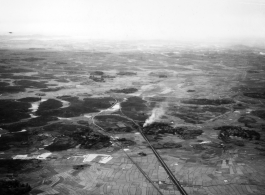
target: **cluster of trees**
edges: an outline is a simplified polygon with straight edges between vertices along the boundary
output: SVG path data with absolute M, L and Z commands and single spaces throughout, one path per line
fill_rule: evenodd
M 244 139 L 246 139 L 253 140 L 251 139 L 259 140 L 260 138 L 260 134 L 257 132 L 253 130 L 248 130 L 241 128 L 243 127 L 231 126 L 224 126 L 215 128 L 217 130 L 221 130 L 219 134 L 218 138 L 224 141 L 226 141 L 230 139 L 230 136 L 235 136 L 240 137 Z
M 185 127 L 178 127 L 174 128 L 169 125 L 165 123 L 154 123 L 152 124 L 147 126 L 143 128 L 143 132 L 148 135 L 156 135 L 168 133 L 169 134 L 176 134 L 180 135 L 183 139 L 193 139 L 202 134 L 204 132 L 201 130 L 190 130 Z
M 18 180 L 14 179 L 7 179 L 5 180 L 0 180 L 0 194 L 3 195 L 22 195 L 28 193 L 31 189 L 30 185 L 28 184 L 24 184 L 19 182 Z
M 109 90 L 109 92 L 118 93 L 123 93 L 128 94 L 133 93 L 138 91 L 138 89 L 134 88 L 126 88 L 124 89 L 113 89 Z
M 99 149 L 105 147 L 111 146 L 110 137 L 103 135 L 99 133 L 91 132 L 74 132 L 72 136 L 74 140 L 78 143 L 81 143 L 81 145 L 83 148 L 90 149 Z

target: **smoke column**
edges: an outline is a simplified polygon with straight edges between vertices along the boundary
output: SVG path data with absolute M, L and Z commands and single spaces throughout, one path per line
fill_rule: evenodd
M 161 117 L 165 112 L 165 107 L 164 105 L 158 108 L 154 108 L 152 111 L 152 114 L 151 115 L 145 122 L 143 126 L 144 127 L 151 124 L 157 120 L 161 118 Z

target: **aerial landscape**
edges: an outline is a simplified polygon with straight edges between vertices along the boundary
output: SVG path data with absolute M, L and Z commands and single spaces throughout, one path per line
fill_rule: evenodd
M 63 44 L 56 40 L 46 41 L 36 37 L 27 37 L 1 36 L 0 65 L 1 70 L 0 123 L 0 173 L 1 181 L 18 182 L 14 184 L 2 184 L 15 187 L 7 189 L 3 188 L 1 194 L 13 194 L 7 190 L 25 192 L 42 195 L 50 194 L 180 194 L 151 149 L 149 143 L 158 153 L 188 194 L 263 194 L 265 178 L 264 166 L 265 158 L 265 79 L 265 49 L 237 45 L 228 47 L 216 46 L 190 45 L 159 42 L 155 44 L 147 42 L 126 43 L 122 42 L 92 42 L 85 44 L 79 42 Z M 76 45 L 74 49 L 69 49 L 70 44 Z M 141 131 L 145 135 L 149 142 L 142 136 Z
M 130 0 L 0 0 L 0 195 L 265 195 L 265 24 L 265 2 L 261 0 Z

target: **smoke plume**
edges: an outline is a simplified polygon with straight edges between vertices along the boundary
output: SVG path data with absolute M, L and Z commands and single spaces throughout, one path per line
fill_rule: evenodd
M 165 112 L 165 105 L 161 105 L 160 107 L 156 108 L 153 109 L 152 112 L 151 116 L 146 120 L 143 126 L 144 127 L 151 124 L 156 121 L 160 119 L 163 115 Z

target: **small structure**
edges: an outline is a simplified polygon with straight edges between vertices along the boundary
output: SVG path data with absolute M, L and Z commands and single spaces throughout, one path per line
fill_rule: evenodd
M 102 157 L 100 161 L 99 159 L 99 163 L 103 163 L 104 164 L 111 160 L 113 157 L 109 156 L 111 155 L 99 154 L 88 154 L 83 156 L 84 158 L 83 162 L 90 162 L 98 156 Z

